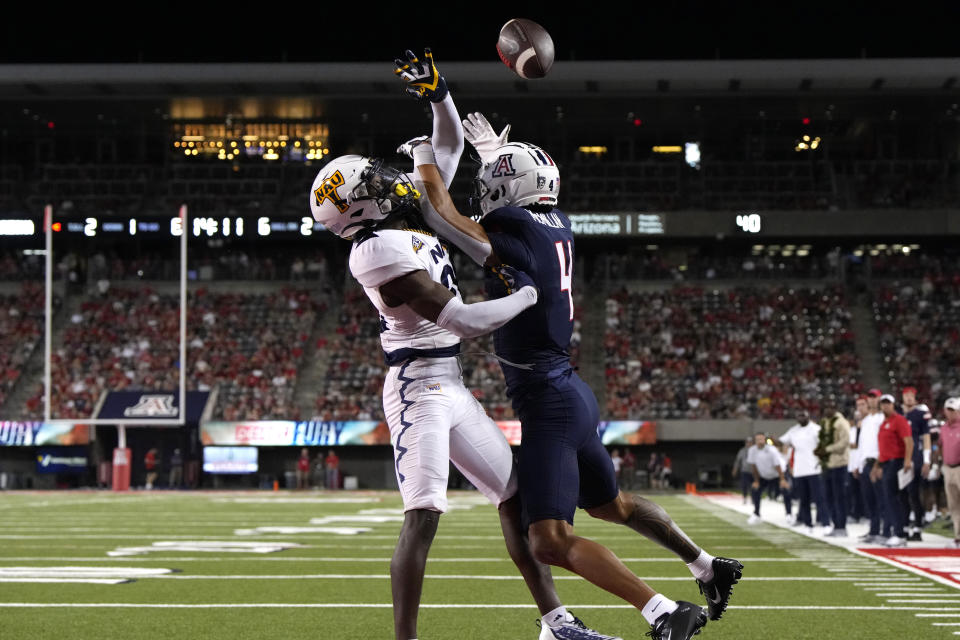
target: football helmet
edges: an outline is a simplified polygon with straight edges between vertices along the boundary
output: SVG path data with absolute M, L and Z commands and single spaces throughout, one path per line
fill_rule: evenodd
M 420 194 L 406 175 L 391 167 L 384 165 L 382 159 L 353 155 L 345 155 L 332 160 L 321 169 L 313 183 L 310 195 L 310 205 L 313 218 L 324 225 L 327 229 L 345 239 L 352 239 L 355 234 L 364 229 L 375 227 L 392 214 L 415 207 Z
M 534 145 L 522 142 L 512 142 L 501 146 L 485 157 L 474 181 L 474 194 L 471 200 L 472 215 L 481 217 L 502 206 L 545 205 L 551 207 L 557 206 L 559 189 L 559 171 L 555 162 L 545 151 Z

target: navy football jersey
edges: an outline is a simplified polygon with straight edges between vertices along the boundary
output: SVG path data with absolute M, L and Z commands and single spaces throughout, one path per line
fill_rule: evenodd
M 914 443 L 914 457 L 919 458 L 922 454 L 923 447 L 922 436 L 929 433 L 929 422 L 932 418 L 931 411 L 924 405 L 920 405 L 915 407 L 905 415 L 911 426 L 912 436 Z
M 524 271 L 531 276 L 539 290 L 538 304 L 527 309 L 494 333 L 496 355 L 515 364 L 532 366 L 523 368 L 501 363 L 510 396 L 522 385 L 541 381 L 570 369 L 569 348 L 574 319 L 572 284 L 574 253 L 574 240 L 570 220 L 557 208 L 548 213 L 537 213 L 518 207 L 502 207 L 485 216 L 481 222 L 488 234 L 493 251 L 501 261 Z M 503 284 L 492 272 L 488 272 L 486 279 L 488 297 L 501 297 L 505 292 Z

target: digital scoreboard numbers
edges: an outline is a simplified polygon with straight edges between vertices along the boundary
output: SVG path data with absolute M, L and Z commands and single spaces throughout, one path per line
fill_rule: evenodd
M 762 219 L 760 215 L 755 213 L 750 214 L 737 214 L 735 223 L 738 229 L 745 233 L 754 234 L 760 233 L 762 229 Z
M 308 237 L 325 230 L 324 226 L 309 216 L 276 219 L 268 216 L 261 216 L 249 219 L 237 216 L 215 217 L 200 216 L 188 218 L 187 229 L 190 236 L 196 238 L 227 238 L 264 237 L 276 235 L 296 235 Z M 109 219 L 90 216 L 84 218 L 53 223 L 53 231 L 81 235 L 92 238 L 103 236 L 125 235 L 130 236 L 166 236 L 179 237 L 184 233 L 184 223 L 179 216 L 167 218 L 147 218 Z M 0 235 L 34 235 L 42 233 L 42 225 L 35 224 L 33 220 L 0 220 Z

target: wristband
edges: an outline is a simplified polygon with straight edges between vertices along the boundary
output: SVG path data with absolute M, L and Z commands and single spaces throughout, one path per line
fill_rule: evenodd
M 426 143 L 421 143 L 413 148 L 412 153 L 415 167 L 424 164 L 436 164 L 436 159 L 432 144 Z
M 931 460 L 931 449 L 924 449 L 923 452 L 923 463 L 926 464 L 930 464 Z

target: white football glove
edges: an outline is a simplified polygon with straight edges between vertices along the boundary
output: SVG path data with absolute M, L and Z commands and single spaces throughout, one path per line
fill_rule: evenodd
M 509 123 L 498 136 L 491 125 L 482 113 L 475 112 L 467 115 L 466 119 L 462 121 L 464 132 L 464 137 L 475 149 L 483 162 L 490 160 L 494 151 L 507 143 L 510 129 Z
M 401 155 L 404 155 L 412 159 L 414 157 L 413 152 L 416 147 L 424 143 L 430 143 L 431 139 L 430 136 L 424 135 L 410 139 L 397 147 L 396 152 Z

